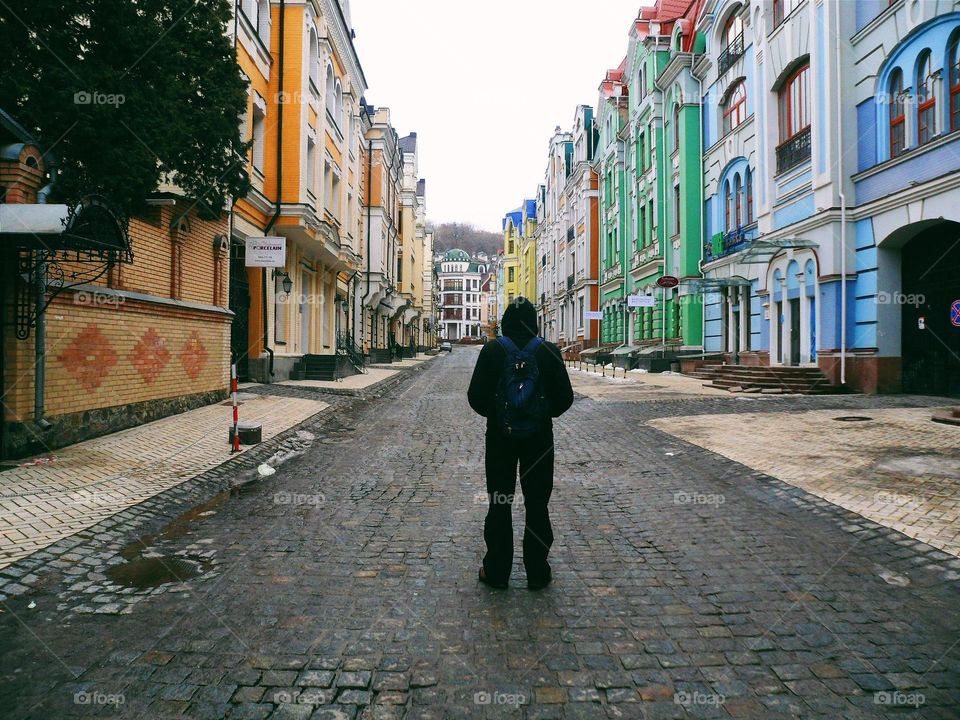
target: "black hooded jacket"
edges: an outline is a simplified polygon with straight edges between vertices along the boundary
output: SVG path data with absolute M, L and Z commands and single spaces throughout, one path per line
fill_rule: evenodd
M 468 390 L 468 401 L 474 411 L 488 419 L 488 431 L 494 428 L 494 404 L 497 390 L 507 353 L 499 342 L 491 341 L 482 348 Z M 543 391 L 550 405 L 552 417 L 559 417 L 573 404 L 573 393 L 569 378 L 560 353 L 554 344 L 544 341 L 535 353 Z M 502 320 L 502 333 L 522 350 L 532 338 L 539 333 L 535 309 L 529 301 L 520 297 L 507 307 Z

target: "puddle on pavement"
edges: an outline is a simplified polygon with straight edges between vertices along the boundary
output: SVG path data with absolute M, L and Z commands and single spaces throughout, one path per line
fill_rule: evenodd
M 164 584 L 182 582 L 197 577 L 209 569 L 210 563 L 169 556 L 161 556 L 135 559 L 125 563 L 111 566 L 106 572 L 109 579 L 120 585 L 137 589 L 150 589 Z
M 158 533 L 143 536 L 133 541 L 122 548 L 119 554 L 125 559 L 130 561 L 140 556 L 142 552 L 158 542 L 163 541 L 180 539 L 189 533 L 193 522 L 215 514 L 214 509 L 225 502 L 230 498 L 230 491 L 224 491 L 216 495 L 209 500 L 193 508 L 179 516 L 169 523 Z
M 909 477 L 938 477 L 956 479 L 960 479 L 960 458 L 937 454 L 902 456 L 892 458 L 879 462 L 874 469 L 880 472 Z

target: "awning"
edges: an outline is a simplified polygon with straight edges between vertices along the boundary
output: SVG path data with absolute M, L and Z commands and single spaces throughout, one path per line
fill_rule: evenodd
M 600 352 L 601 348 L 597 347 L 593 347 L 581 351 L 581 356 L 586 355 L 594 355 Z
M 126 226 L 105 204 L 95 199 L 88 199 L 72 208 L 64 204 L 0 204 L 0 242 L 24 249 L 43 249 L 55 251 L 90 252 L 102 255 L 129 252 L 130 244 Z
M 641 349 L 639 346 L 627 345 L 623 345 L 613 350 L 610 354 L 615 356 L 619 356 L 628 355 L 632 353 Z

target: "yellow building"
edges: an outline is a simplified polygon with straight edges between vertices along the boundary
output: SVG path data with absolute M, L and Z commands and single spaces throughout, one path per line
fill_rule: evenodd
M 241 366 L 241 373 L 262 381 L 275 381 L 317 372 L 325 376 L 342 374 L 349 365 L 344 356 L 337 358 L 338 338 L 353 337 L 361 255 L 361 164 L 364 154 L 358 114 L 366 83 L 353 43 L 348 3 L 325 0 L 280 4 L 259 0 L 241 0 L 236 21 L 236 44 L 239 66 L 250 82 L 247 115 L 243 122 L 252 145 L 248 164 L 253 190 L 235 203 L 231 240 L 232 275 L 230 308 L 235 312 L 232 349 Z M 245 268 L 244 242 L 248 237 L 279 236 L 286 238 L 286 264 L 283 268 L 263 269 Z
M 537 296 L 536 243 L 534 237 L 536 226 L 536 201 L 526 199 L 520 207 L 506 214 L 503 220 L 504 244 L 503 267 L 503 290 L 498 294 L 504 303 L 508 303 L 517 297 L 524 297 L 536 304 Z

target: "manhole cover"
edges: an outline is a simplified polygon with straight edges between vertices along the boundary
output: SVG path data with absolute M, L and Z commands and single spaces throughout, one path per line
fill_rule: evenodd
M 151 557 L 135 559 L 123 564 L 111 566 L 106 573 L 111 580 L 119 584 L 140 589 L 155 587 L 168 583 L 185 581 L 197 576 L 202 572 L 197 564 L 180 558 L 170 557 Z
M 839 416 L 832 419 L 843 422 L 864 422 L 873 420 L 873 418 L 866 416 L 858 416 L 853 415 L 849 416 Z

